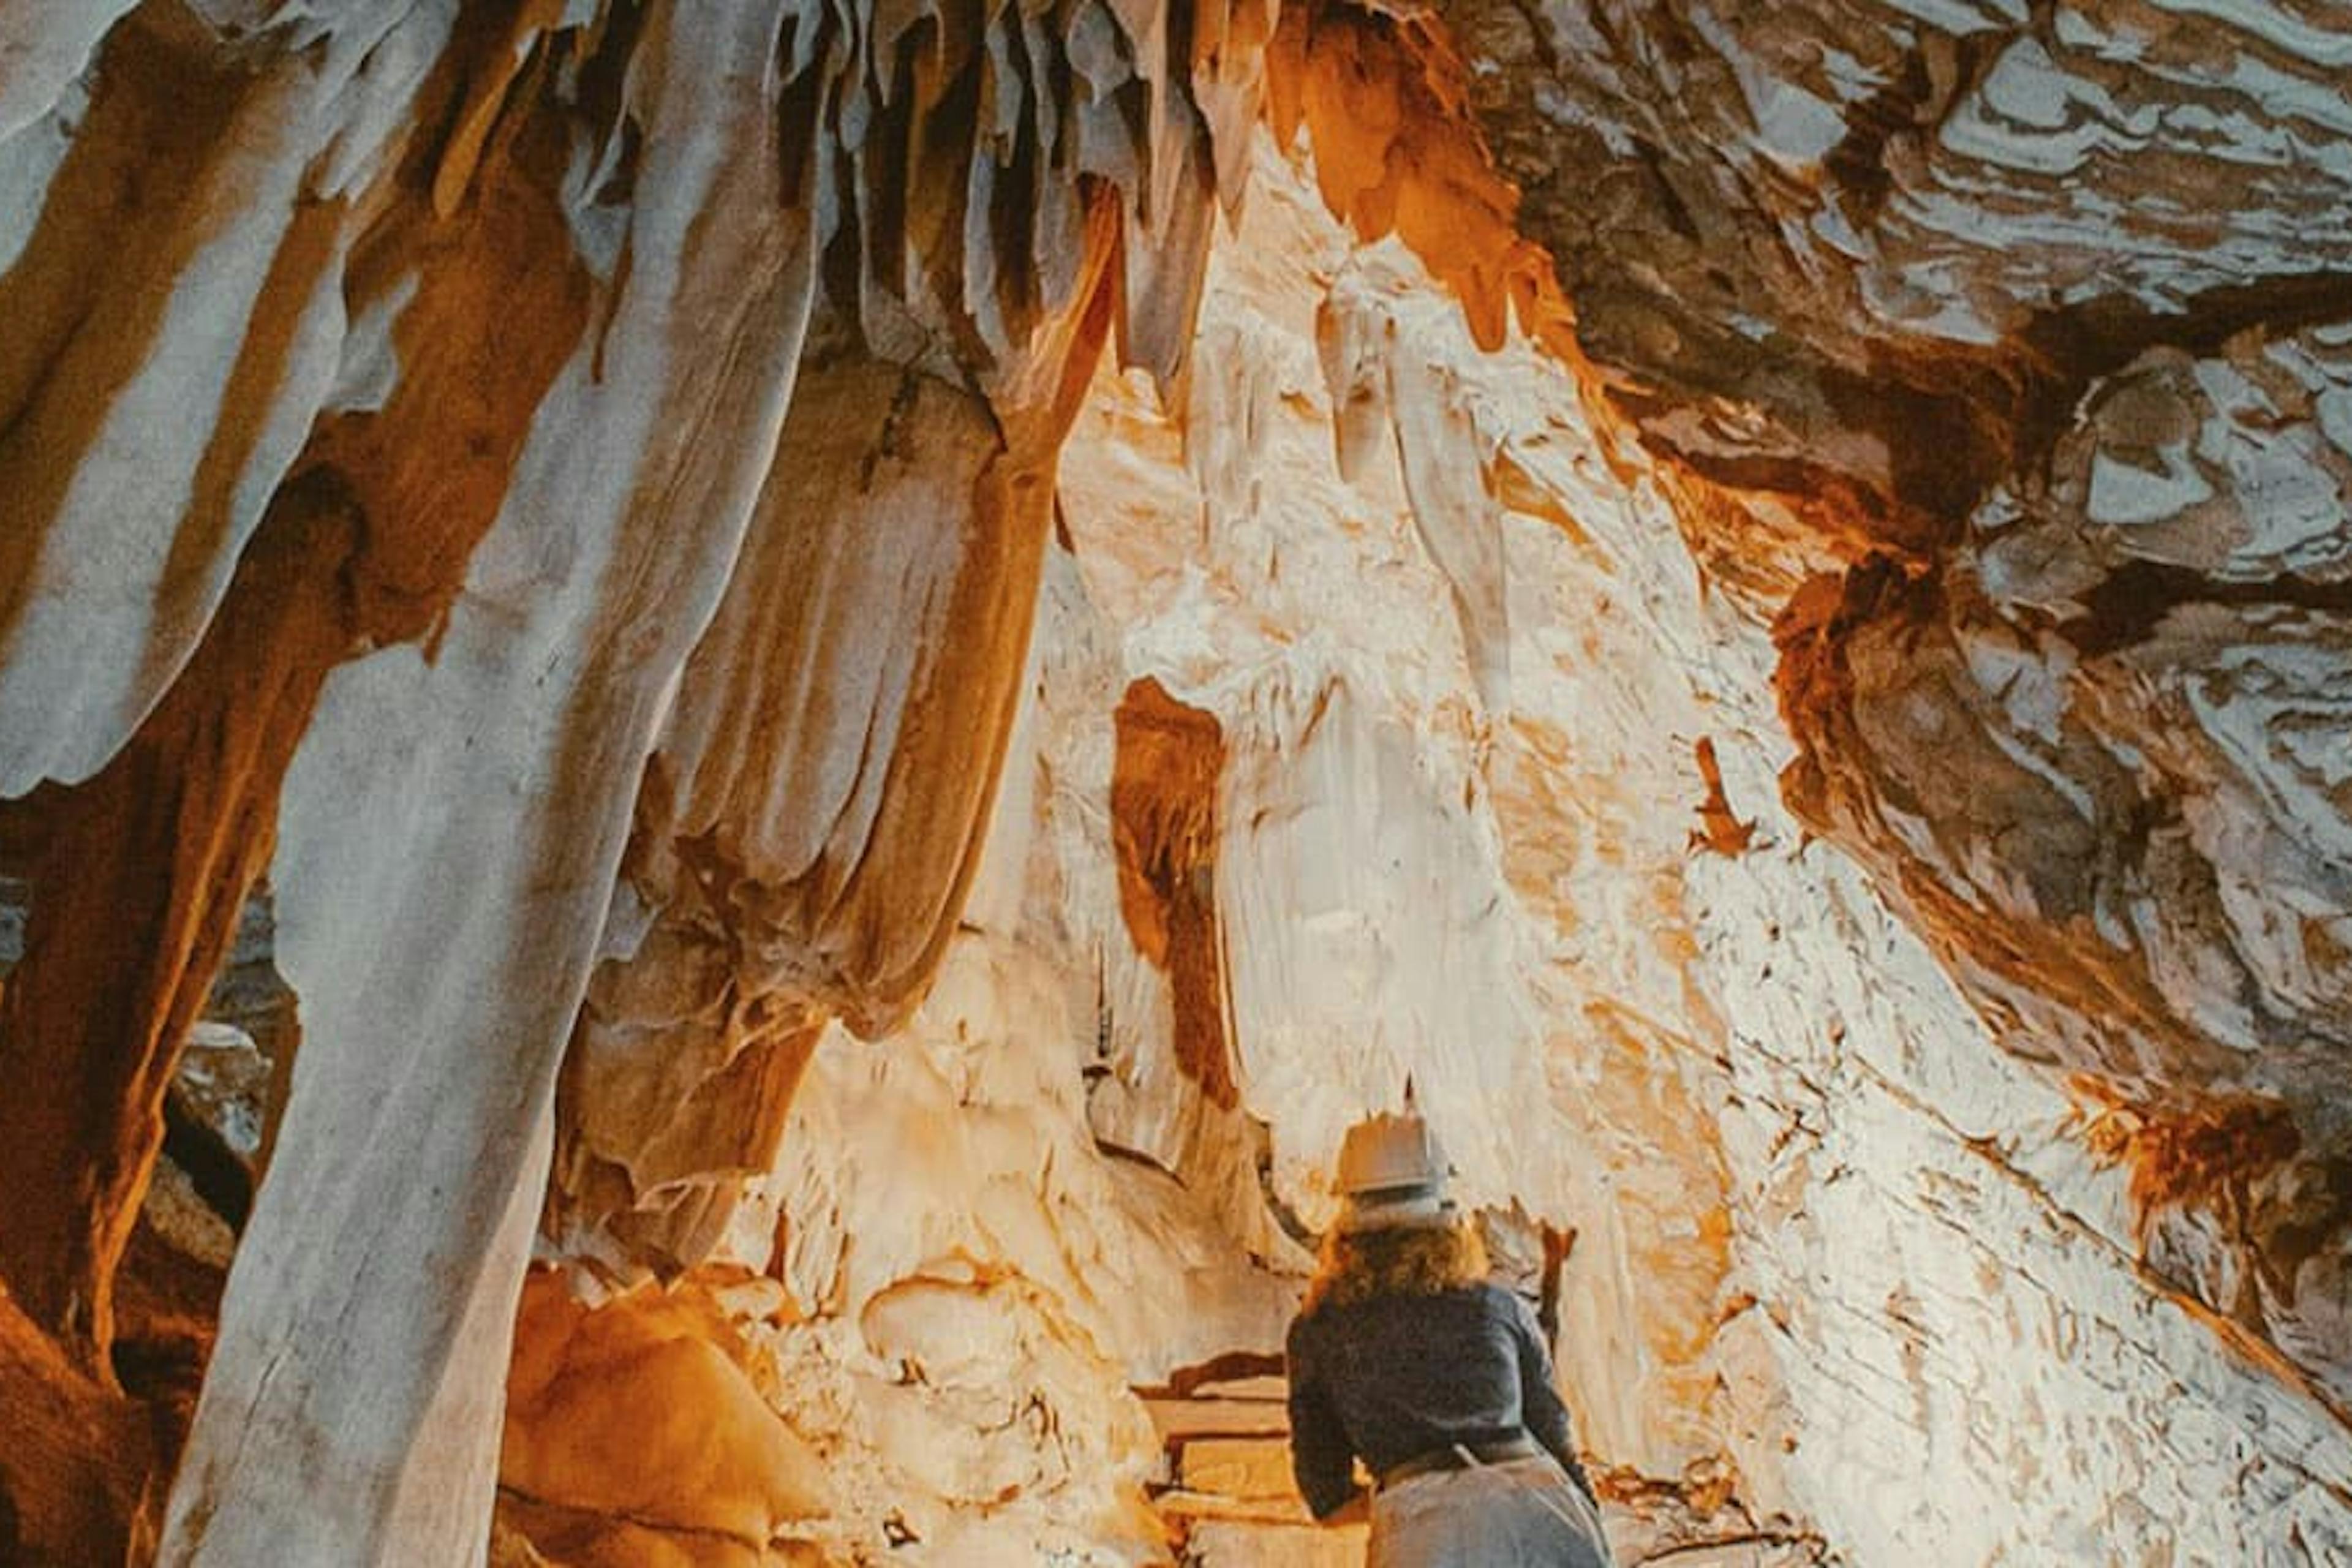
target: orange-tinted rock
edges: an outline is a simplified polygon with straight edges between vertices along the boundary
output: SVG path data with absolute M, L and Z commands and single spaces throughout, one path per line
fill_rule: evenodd
M 10 1440 L 0 1447 L 0 1553 L 10 1562 L 58 1563 L 63 1568 L 110 1568 L 124 1561 L 133 1538 L 133 1523 L 151 1482 L 152 1444 L 144 1411 L 68 1363 L 41 1328 L 0 1290 L 0 1402 L 9 1413 Z
M 541 1270 L 530 1276 L 518 1319 L 499 1469 L 499 1486 L 524 1510 L 517 1522 L 537 1541 L 530 1510 L 558 1510 L 566 1522 L 540 1545 L 557 1563 L 587 1565 L 623 1561 L 625 1550 L 682 1563 L 760 1563 L 793 1523 L 824 1510 L 828 1490 L 822 1465 L 770 1405 L 772 1383 L 721 1302 L 722 1287 L 691 1281 L 666 1289 L 650 1286 L 592 1307 L 572 1298 L 561 1273 Z
M 904 1018 L 927 989 L 958 922 L 982 847 L 1019 694 L 1059 446 L 1075 410 L 1074 381 L 1101 351 L 1111 321 L 1108 220 L 1094 224 L 1079 294 L 1015 357 L 996 367 L 1000 402 L 908 365 L 849 355 L 805 370 L 728 594 L 692 658 L 640 790 L 618 908 L 573 1038 L 559 1105 L 563 1128 L 550 1229 L 567 1246 L 627 1269 L 687 1268 L 711 1255 L 744 1187 L 772 1168 L 798 1075 L 828 1016 L 872 1035 Z
M 26 1308 L 100 1377 L 113 1334 L 113 1279 L 163 1132 L 163 1099 L 180 1044 L 220 967 L 269 847 L 279 782 L 329 668 L 347 650 L 352 634 L 340 576 L 353 554 L 358 521 L 346 492 L 314 485 L 293 491 L 256 537 L 211 633 L 163 704 L 106 769 L 83 785 L 51 788 L 9 807 L 37 823 L 26 954 L 0 1005 L 0 1068 L 26 1086 L 0 1109 L 0 1184 L 16 1199 L 0 1209 L 0 1269 Z
M 150 1250 L 161 1235 L 218 1258 L 225 1227 L 173 1181 L 133 1229 L 172 1054 L 266 862 L 309 1028 L 161 1548 L 169 1563 L 464 1561 L 480 1547 L 510 1363 L 518 1426 L 503 1552 L 553 1563 L 1156 1551 L 1130 1383 L 1277 1331 L 1339 1127 L 1412 1083 L 1528 1255 L 1573 1227 L 1554 1303 L 1580 1429 L 1626 1469 L 1620 1500 L 1872 1561 L 2069 1554 L 2231 1561 L 2352 1552 L 2343 1395 L 2352 1348 L 2352 1161 L 2337 1107 L 2352 972 L 2344 792 L 2347 160 L 2336 37 L 2290 6 L 1620 4 L 1007 8 L 37 3 L 0 18 L 0 862 L 36 870 L 31 952 L 0 1000 L 1 1258 L 35 1333 L 12 1365 L 115 1431 L 114 1369 L 172 1447 L 207 1336 L 209 1275 Z M 515 1303 L 551 1157 L 551 1236 L 583 1279 L 764 1268 L 794 1310 L 632 1293 L 586 1317 Z M 644 1511 L 605 1378 L 725 1413 L 723 1444 L 657 1424 L 717 1531 Z M 75 1452 L 0 1485 L 0 1528 L 58 1532 L 86 1482 L 98 1538 L 160 1492 Z M 790 1542 L 766 1409 L 829 1443 L 845 1492 Z
M 1117 747 L 1110 794 L 1121 910 L 1139 952 L 1169 973 L 1174 1013 L 1174 1048 L 1178 1059 L 1212 1104 L 1229 1110 L 1237 1102 L 1225 1025 L 1228 1009 L 1216 908 L 1215 868 L 1219 842 L 1219 796 L 1224 752 L 1222 731 L 1214 715 L 1180 702 L 1148 676 L 1129 688 L 1115 714 Z

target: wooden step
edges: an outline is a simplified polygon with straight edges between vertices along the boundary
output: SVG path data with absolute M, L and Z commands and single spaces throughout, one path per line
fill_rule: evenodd
M 1288 1428 L 1286 1406 L 1283 1402 L 1254 1399 L 1146 1400 L 1146 1408 L 1165 1443 L 1174 1446 L 1178 1440 L 1208 1436 L 1287 1436 Z
M 1288 1442 L 1281 1438 L 1204 1437 L 1186 1441 L 1175 1458 L 1175 1479 L 1183 1490 L 1245 1500 L 1269 1499 L 1297 1500 Z
M 1364 1526 L 1328 1529 L 1310 1524 L 1251 1524 L 1220 1521 L 1197 1523 L 1189 1533 L 1181 1561 L 1189 1568 L 1362 1568 L 1368 1533 Z

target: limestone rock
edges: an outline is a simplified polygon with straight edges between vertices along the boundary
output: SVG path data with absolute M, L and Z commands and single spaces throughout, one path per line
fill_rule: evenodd
M 2343 890 L 2328 870 L 2334 830 L 2331 674 L 2345 644 L 2343 384 L 2346 122 L 2332 106 L 2341 32 L 2270 4 L 2081 8 L 1854 4 L 1730 11 L 1707 5 L 1557 5 L 1534 15 L 1471 1 L 1444 7 L 1470 70 L 1470 109 L 1525 194 L 1521 222 L 1549 247 L 1611 410 L 1662 456 L 1701 566 L 1779 623 L 1782 703 L 1799 753 L 1784 782 L 1801 822 L 1857 851 L 2009 1050 L 2060 1069 L 2098 1157 L 2131 1166 L 2129 1243 L 2170 1287 L 2265 1339 L 2340 1404 L 2347 1351 L 2324 1282 L 2336 1277 L 2345 1133 L 2336 1107 Z
M 27 1205 L 8 1247 L 43 1318 L 95 1364 L 110 1337 L 110 1290 L 156 1149 L 152 1113 L 216 956 L 274 847 L 279 950 L 310 1040 L 239 1265 L 163 1554 L 176 1563 L 278 1553 L 466 1559 L 479 1545 L 507 1331 L 550 1137 L 552 1094 L 647 763 L 698 640 L 719 615 L 772 469 L 818 291 L 858 348 L 1000 421 L 1008 464 L 965 446 L 1034 552 L 1070 350 L 1117 332 L 1130 357 L 1172 377 L 1187 347 L 1220 152 L 1251 124 L 1265 16 L 1194 37 L 1153 10 L 954 16 L 950 26 L 787 8 L 541 6 L 40 8 L 5 23 L 0 314 L 28 324 L 0 359 L 0 466 L 11 510 L 0 553 L 0 791 L 42 784 L 22 834 L 84 879 L 41 876 L 6 1042 L 62 1100 L 26 1110 L 10 1151 L 61 1190 Z M 1011 615 L 986 646 L 1010 680 L 1028 598 L 971 574 L 961 590 Z M 953 867 L 929 915 L 868 945 L 934 956 Z M 643 1163 L 656 1206 L 701 1175 L 657 1154 Z M 985 802 L 1002 702 L 962 784 Z M 63 931 L 113 930 L 122 951 L 38 938 L 45 919 Z M 689 1256 L 707 1239 L 691 1215 L 649 1241 Z
M 772 1407 L 772 1375 L 730 1325 L 733 1318 L 759 1311 L 742 1286 L 698 1284 L 667 1291 L 641 1290 L 590 1308 L 576 1304 L 555 1275 L 540 1272 L 528 1282 L 516 1331 L 517 1355 L 509 1380 L 499 1482 L 528 1536 L 569 1565 L 661 1558 L 696 1563 L 787 1562 L 793 1524 L 824 1511 L 829 1489 L 816 1458 Z
M 2042 12 L 2004 0 L 1933 5 L 1860 0 L 1769 7 L 1577 0 L 1528 12 L 1484 0 L 1458 0 L 1441 7 L 1470 62 L 1472 108 L 1524 196 L 1523 225 L 1557 261 L 1586 352 L 1632 378 L 1616 401 L 1653 442 L 1731 484 L 1778 490 L 1856 481 L 1876 499 L 1865 526 L 1887 542 L 1911 542 L 2031 447 L 2046 402 L 2152 342 L 2189 345 L 2228 325 L 2326 312 L 2352 239 L 2344 217 L 2352 146 L 2331 82 L 2342 65 L 2340 31 L 2305 9 L 2258 0 L 2188 8 L 2142 3 Z
M 1346 1124 L 1414 1088 L 1522 1282 L 1549 1289 L 1562 1377 L 1627 1549 L 1734 1562 L 2331 1561 L 2352 1554 L 2352 1131 L 2340 1108 L 2352 946 L 2345 689 L 2352 597 L 2352 140 L 2341 20 L 2313 4 L 1896 0 L 961 5 L 35 3 L 0 25 L 0 1332 L 8 1408 L 64 1413 L 0 1452 L 0 1550 L 176 1563 L 1163 1563 L 1179 1474 L 1135 1392 L 1279 1344 Z M 1196 1456 L 1195 1555 L 1330 1555 L 1270 1491 L 1265 1447 Z M 255 1196 L 248 1218 L 199 1161 L 158 1163 L 172 1121 L 208 1126 Z M 183 1048 L 203 1019 L 247 1029 L 257 1049 Z
M 173 1082 L 171 1103 L 173 1111 L 211 1132 L 224 1151 L 250 1170 L 258 1159 L 268 1103 L 271 1067 L 250 1035 L 233 1025 L 202 1020 L 189 1033 Z

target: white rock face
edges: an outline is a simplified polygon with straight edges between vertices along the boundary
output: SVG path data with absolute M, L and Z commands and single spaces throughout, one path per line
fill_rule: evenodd
M 1553 246 L 1611 412 L 1675 461 L 1662 470 L 1706 575 L 1775 625 L 1780 707 L 1798 752 L 1781 782 L 1797 819 L 1857 853 L 2008 1052 L 2058 1069 L 2101 1159 L 2131 1168 L 2132 1246 L 2163 1283 L 2257 1336 L 2341 1406 L 2351 1352 L 2336 1299 L 2352 1168 L 2341 1105 L 2344 894 L 2336 685 L 2346 646 L 2344 393 L 2347 121 L 2336 92 L 2344 31 L 2300 8 L 2258 4 L 2082 7 L 1875 4 L 1764 8 L 1570 3 L 1526 15 L 1466 0 L 1445 8 L 1467 55 L 1474 112 L 1528 194 L 1528 227 Z
M 1267 149 L 1240 227 L 1212 260 L 1192 408 L 1219 411 L 1213 428 L 1187 427 L 1140 382 L 1100 375 L 1062 466 L 1063 551 L 1049 561 L 1029 699 L 964 931 L 911 1029 L 867 1045 L 829 1035 L 794 1110 L 782 1171 L 734 1232 L 739 1257 L 779 1268 L 810 1320 L 775 1333 L 787 1417 L 859 1480 L 830 1530 L 838 1547 L 904 1530 L 913 1562 L 1158 1561 L 1134 1492 L 1155 1465 L 1125 1390 L 1228 1350 L 1274 1350 L 1305 1261 L 1268 1213 L 1322 1219 L 1324 1170 L 1341 1128 L 1414 1080 L 1475 1200 L 1578 1228 L 1562 1300 L 1561 1369 L 1583 1440 L 1604 1466 L 1700 1493 L 1718 1477 L 1752 1528 L 1858 1562 L 2322 1561 L 2352 1548 L 2352 1452 L 2336 1413 L 2142 1262 L 2125 1174 L 2095 1155 L 2084 1127 L 2103 1110 L 2010 1050 L 1857 867 L 1786 814 L 1773 782 L 1794 746 L 1768 695 L 1775 654 L 1766 632 L 1704 589 L 1662 491 L 1589 420 L 1574 380 L 1522 342 L 1486 357 L 1410 257 L 1349 240 Z M 1231 1108 L 1179 1058 L 1171 979 L 1142 955 L 1118 911 L 1111 710 L 1146 677 L 1216 721 L 1223 746 L 1213 900 L 1230 980 Z M 1408 462 L 1496 498 L 1512 705 L 1489 708 L 1474 632 L 1402 478 Z M 1234 1520 L 1193 1525 L 1197 1548 L 1286 1561 L 1310 1541 Z M 1727 855 L 1701 829 L 1706 739 L 1740 834 Z M 1398 391 L 1342 445 L 1332 409 L 1366 376 Z M 1612 1514 L 1626 1542 L 1660 1541 L 1637 1498 Z M 1337 396 L 1323 374 L 1333 333 L 1354 342 Z M 1393 380 L 1360 344 L 1415 368 Z
M 1317 6 L 907 7 L 47 4 L 0 17 L 0 874 L 29 914 L 0 999 L 0 1159 L 29 1190 L 50 1148 L 119 1173 L 0 1214 L 0 1370 L 174 1438 L 166 1396 L 113 1388 L 109 1307 L 184 1026 L 265 868 L 304 1035 L 175 1485 L 103 1455 L 113 1529 L 178 1563 L 478 1562 L 497 1491 L 501 1563 L 1160 1563 L 1177 1518 L 1209 1561 L 1329 1555 L 1288 1519 L 1150 1508 L 1166 1458 L 1133 1389 L 1279 1344 L 1346 1124 L 1414 1090 L 1520 1283 L 1566 1237 L 1560 1368 L 1628 1551 L 1768 1552 L 1767 1563 L 2330 1562 L 2352 1556 L 2352 1126 L 2340 1091 L 2352 985 L 2350 153 L 2339 18 L 2250 0 L 2035 9 L 1998 0 Z M 665 1403 L 666 1493 L 631 1471 L 630 1396 Z M 25 1510 L 14 1447 L 0 1455 L 1 1557 Z M 44 925 L 67 886 L 121 929 Z

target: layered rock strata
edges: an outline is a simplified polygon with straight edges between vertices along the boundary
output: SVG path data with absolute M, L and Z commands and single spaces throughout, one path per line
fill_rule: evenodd
M 1706 492 L 1684 522 L 1709 571 L 1780 620 L 1780 687 L 1801 755 L 1785 783 L 1802 820 L 1863 854 L 2014 1052 L 2074 1072 L 2098 1147 L 2133 1167 L 2147 1258 L 2166 1279 L 2276 1346 L 2340 1402 L 2347 1391 L 2342 1259 L 2352 1158 L 2336 1086 L 2344 1059 L 2343 752 L 2328 671 L 2345 648 L 2347 445 L 2341 347 L 2352 322 L 2341 19 L 2282 5 L 1654 6 L 1575 3 L 1527 11 L 1471 2 L 1444 7 L 1467 64 L 1472 110 L 1526 195 L 1524 226 L 1553 256 L 1612 411 Z
M 0 874 L 23 880 L 24 952 L 0 995 L 0 1384 L 64 1409 L 0 1462 L 0 1544 L 74 1561 L 477 1561 L 497 1492 L 502 1559 L 1153 1561 L 1153 1437 L 1127 1386 L 1276 1340 L 1346 1121 L 1416 1086 L 1517 1279 L 1555 1277 L 1563 1368 L 1626 1531 L 1678 1552 L 1727 1519 L 1804 1558 L 2328 1560 L 2347 1549 L 2347 1134 L 2331 1085 L 2342 1058 L 2346 391 L 2340 28 L 2283 5 L 1343 7 L 1082 5 L 1049 12 L 567 4 L 275 6 L 159 0 L 20 7 L 1 21 L 0 552 Z M 253 1194 L 192 1428 L 234 1187 L 156 1158 L 207 1091 L 176 1065 L 265 869 L 299 1017 L 253 1149 L 215 1139 Z M 712 1412 L 708 1426 L 637 1426 L 645 1401 Z M 643 1440 L 677 1484 L 651 1495 L 627 1471 Z

